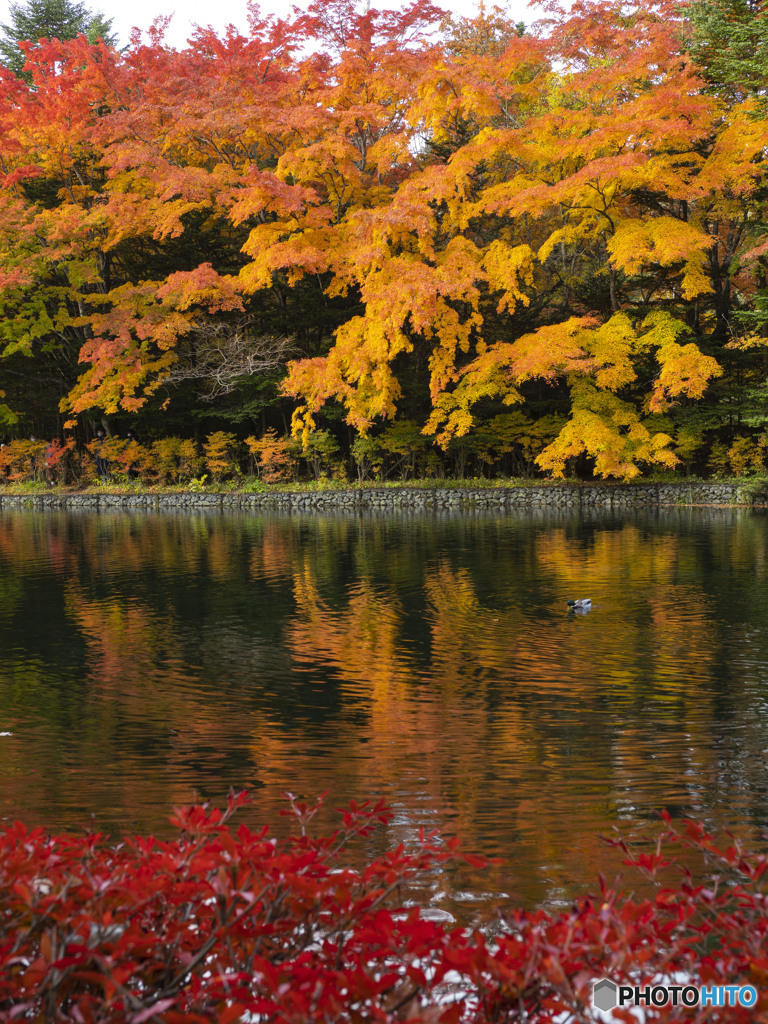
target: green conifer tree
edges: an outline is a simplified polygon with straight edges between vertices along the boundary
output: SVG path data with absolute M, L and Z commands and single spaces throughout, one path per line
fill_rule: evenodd
M 42 38 L 63 40 L 72 39 L 83 33 L 92 44 L 100 38 L 110 45 L 115 45 L 116 37 L 112 31 L 112 19 L 105 18 L 102 13 L 90 11 L 84 3 L 67 0 L 26 0 L 24 4 L 10 3 L 10 24 L 0 24 L 0 62 L 16 74 L 21 75 L 26 58 L 18 43 L 24 41 L 36 42 Z
M 764 0 L 698 0 L 687 8 L 692 32 L 689 46 L 691 54 L 711 88 L 729 102 L 738 102 L 748 97 L 765 97 L 768 93 L 768 3 Z

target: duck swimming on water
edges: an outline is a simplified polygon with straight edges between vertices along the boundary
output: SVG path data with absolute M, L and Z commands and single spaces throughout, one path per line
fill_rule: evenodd
M 568 600 L 567 603 L 569 610 L 576 611 L 583 611 L 591 609 L 592 604 L 591 599 L 586 599 Z

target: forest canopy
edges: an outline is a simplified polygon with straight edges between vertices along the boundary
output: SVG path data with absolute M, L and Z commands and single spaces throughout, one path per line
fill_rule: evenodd
M 346 447 L 395 431 L 443 450 L 527 450 L 531 469 L 556 477 L 574 471 L 627 478 L 647 469 L 760 469 L 768 443 L 768 235 L 764 212 L 768 143 L 768 32 L 762 4 L 746 0 L 547 3 L 545 20 L 527 27 L 486 6 L 472 19 L 455 18 L 424 0 L 390 11 L 359 12 L 350 0 L 319 0 L 286 21 L 250 8 L 248 34 L 198 29 L 184 50 L 165 45 L 161 22 L 121 51 L 86 36 L 24 44 L 24 67 L 0 69 L 0 413 L 8 434 L 90 438 L 97 423 L 154 436 L 227 428 L 250 433 L 330 431 Z

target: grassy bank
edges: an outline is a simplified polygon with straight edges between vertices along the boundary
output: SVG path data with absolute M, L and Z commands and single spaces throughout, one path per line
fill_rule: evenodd
M 131 481 L 118 478 L 82 485 L 50 484 L 43 480 L 0 482 L 0 493 L 17 495 L 55 492 L 85 494 L 116 493 L 132 494 L 141 493 L 171 494 L 176 493 L 314 493 L 328 491 L 339 491 L 419 489 L 498 489 L 528 487 L 578 488 L 611 487 L 630 488 L 643 485 L 661 485 L 681 487 L 718 484 L 740 487 L 752 492 L 768 491 L 768 476 L 699 478 L 668 475 L 639 477 L 632 481 L 614 480 L 549 479 L 528 477 L 470 478 L 420 478 L 401 480 L 372 480 L 356 481 L 325 479 L 267 483 L 256 477 L 242 477 L 219 481 L 197 479 L 175 484 L 149 484 L 139 480 Z

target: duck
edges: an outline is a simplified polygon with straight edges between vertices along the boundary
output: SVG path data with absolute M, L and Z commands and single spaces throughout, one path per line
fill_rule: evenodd
M 585 611 L 591 609 L 592 603 L 591 599 L 587 598 L 573 600 L 573 599 L 567 601 L 568 609 L 574 611 Z

